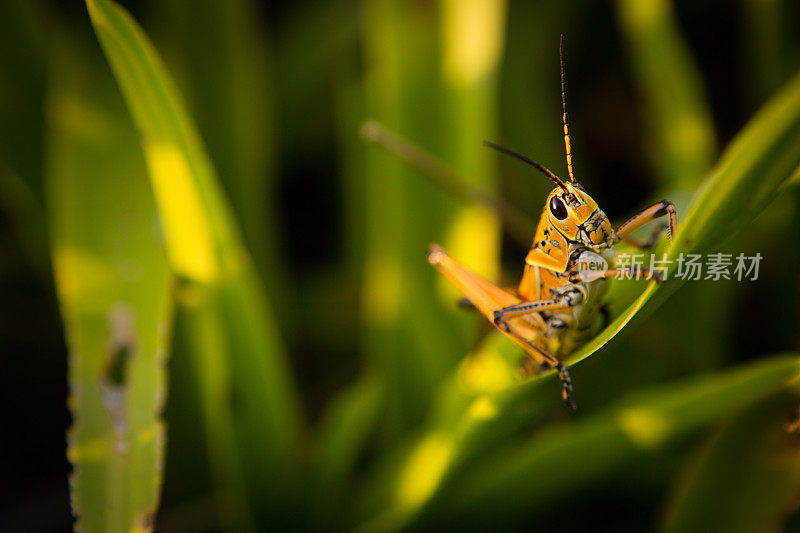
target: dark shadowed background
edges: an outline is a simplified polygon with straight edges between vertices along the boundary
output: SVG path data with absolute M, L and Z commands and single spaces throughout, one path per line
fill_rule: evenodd
M 235 2 L 237 16 L 216 21 L 212 2 L 184 0 L 121 1 L 154 42 L 185 98 L 235 210 L 281 332 L 310 436 L 335 398 L 369 369 L 390 373 L 382 425 L 374 427 L 354 466 L 355 475 L 369 471 L 380 451 L 425 421 L 434 382 L 453 368 L 487 328 L 480 320 L 433 293 L 436 276 L 425 260 L 425 243 L 469 238 L 471 229 L 454 238 L 450 222 L 466 206 L 358 139 L 360 123 L 371 117 L 436 155 L 469 180 L 494 189 L 531 217 L 538 218 L 549 183 L 514 160 L 498 158 L 480 145 L 483 138 L 498 141 L 564 174 L 557 39 L 564 34 L 573 160 L 578 178 L 614 222 L 669 194 L 681 209 L 725 146 L 759 109 L 800 67 L 800 4 L 792 1 L 675 1 L 667 37 L 637 34 L 637 21 L 671 2 L 573 2 L 509 1 L 499 36 L 476 36 L 475 57 L 497 45 L 499 59 L 486 83 L 466 95 L 449 89 L 442 51 L 447 1 Z M 48 164 L 45 113 L 56 70 L 65 68 L 115 88 L 83 2 L 10 0 L 0 5 L 0 292 L 0 401 L 5 413 L 0 434 L 0 531 L 63 531 L 71 529 L 65 433 L 71 420 L 67 405 L 67 353 L 49 256 L 44 178 Z M 722 249 L 764 255 L 758 281 L 689 284 L 631 330 L 573 371 L 580 416 L 588 416 L 627 391 L 798 348 L 799 255 L 797 189 L 780 197 Z M 655 528 L 676 475 L 703 439 L 695 435 L 654 456 L 594 481 L 515 522 L 537 530 L 594 529 L 632 532 Z M 167 467 L 158 524 L 164 531 L 216 531 L 220 526 L 188 361 L 179 338 L 169 368 Z M 428 297 L 400 304 L 398 323 L 373 320 L 372 292 L 392 267 L 375 267 L 375 257 L 404 262 L 409 294 Z M 520 275 L 526 247 L 503 233 L 501 278 L 509 285 Z M 439 360 L 419 363 L 423 376 L 376 355 L 390 350 L 425 358 L 426 349 L 443 354 Z M 670 106 L 688 102 L 698 122 L 671 139 Z M 389 31 L 399 32 L 403 45 L 386 53 L 379 40 Z M 399 185 L 375 186 L 381 164 Z M 419 395 L 407 401 L 393 392 L 418 384 Z M 498 253 L 497 243 L 471 252 L 469 259 Z M 72 63 L 57 65 L 62 50 L 70 49 Z M 679 68 L 663 57 L 670 55 L 678 46 Z M 785 527 L 800 527 L 797 516 Z

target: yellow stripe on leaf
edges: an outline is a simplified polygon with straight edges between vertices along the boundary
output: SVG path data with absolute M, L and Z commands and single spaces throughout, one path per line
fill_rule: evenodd
M 151 141 L 145 144 L 145 156 L 149 168 L 166 238 L 168 257 L 174 271 L 178 274 L 200 282 L 209 282 L 218 277 L 219 267 L 213 243 L 214 239 L 210 222 L 183 152 L 171 143 Z

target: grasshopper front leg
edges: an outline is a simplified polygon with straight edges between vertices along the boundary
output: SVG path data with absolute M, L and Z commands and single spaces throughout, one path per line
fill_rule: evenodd
M 570 271 L 568 278 L 570 282 L 575 283 L 600 279 L 614 278 L 620 276 L 625 276 L 629 279 L 638 279 L 653 280 L 661 284 L 664 280 L 662 273 L 647 268 L 637 267 L 628 267 L 626 268 L 614 268 L 608 269 L 601 273 L 591 273 L 585 279 L 580 271 L 576 270 Z
M 649 207 L 640 213 L 632 217 L 624 223 L 616 230 L 616 234 L 619 240 L 632 240 L 634 243 L 641 242 L 628 236 L 629 234 L 651 221 L 666 215 L 668 218 L 667 230 L 668 228 L 668 237 L 671 243 L 676 232 L 677 222 L 676 210 L 674 206 L 669 200 L 664 200 Z

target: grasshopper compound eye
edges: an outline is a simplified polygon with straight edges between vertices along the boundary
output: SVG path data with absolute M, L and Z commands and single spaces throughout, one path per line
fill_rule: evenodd
M 550 201 L 550 205 L 549 206 L 551 214 L 558 220 L 563 220 L 567 218 L 567 212 L 566 207 L 561 199 L 557 196 L 553 196 Z

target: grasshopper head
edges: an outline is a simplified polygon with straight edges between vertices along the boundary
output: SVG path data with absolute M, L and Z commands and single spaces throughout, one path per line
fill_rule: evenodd
M 583 189 L 575 180 L 570 169 L 570 181 L 565 181 L 537 162 L 511 150 L 484 140 L 484 145 L 516 158 L 532 166 L 558 186 L 548 196 L 545 213 L 551 226 L 558 230 L 569 241 L 580 243 L 587 246 L 610 246 L 614 241 L 614 232 L 608 219 L 604 212 L 598 208 L 597 204 Z
M 608 218 L 590 195 L 586 193 L 580 185 L 575 182 L 561 182 L 564 184 L 552 190 L 547 199 L 546 215 L 550 223 L 554 227 L 568 239 L 589 246 L 602 246 L 611 244 L 614 233 Z

